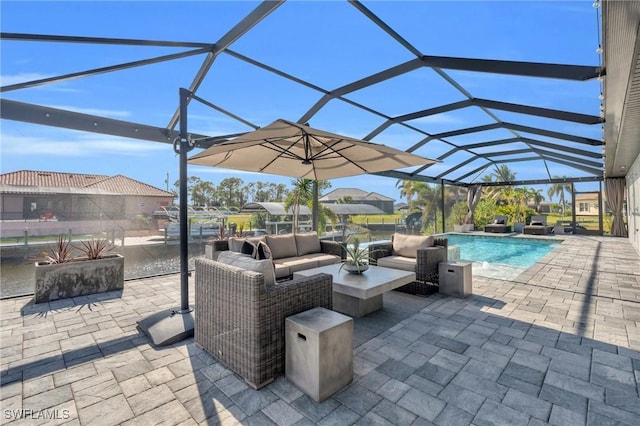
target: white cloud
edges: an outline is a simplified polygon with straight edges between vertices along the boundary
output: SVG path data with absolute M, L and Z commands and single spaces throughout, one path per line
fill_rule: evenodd
M 131 112 L 124 110 L 113 110 L 93 108 L 86 108 L 78 107 L 63 105 L 47 105 L 53 108 L 60 109 L 75 112 L 103 117 L 119 117 L 119 118 L 131 116 Z
M 457 117 L 451 115 L 442 113 L 444 114 L 438 114 L 419 118 L 412 121 L 413 122 L 428 124 L 461 124 L 465 122 Z
M 8 75 L 0 75 L 0 83 L 2 86 L 6 86 L 21 83 L 48 78 L 53 76 L 44 74 L 34 73 L 20 73 L 22 74 Z
M 0 86 L 6 86 L 49 78 L 54 76 L 50 75 L 37 73 L 19 73 L 21 74 L 9 75 L 0 75 Z M 64 82 L 59 82 L 35 87 L 32 89 L 40 89 L 57 92 L 80 93 L 82 92 L 78 89 L 74 89 L 64 86 Z
M 210 167 L 204 166 L 190 165 L 189 167 L 190 173 L 211 174 L 237 175 L 242 175 L 251 176 L 264 179 L 266 175 L 262 173 L 231 169 L 219 167 Z M 272 175 L 268 175 L 271 177 Z
M 101 135 L 84 135 L 74 138 L 56 136 L 48 137 L 20 136 L 3 134 L 1 148 L 3 155 L 24 156 L 41 155 L 67 157 L 86 157 L 110 155 L 120 155 L 136 157 L 149 155 L 154 152 L 171 149 L 168 145 L 151 142 L 146 142 Z

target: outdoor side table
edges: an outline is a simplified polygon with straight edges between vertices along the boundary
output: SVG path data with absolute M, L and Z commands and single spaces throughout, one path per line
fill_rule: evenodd
M 450 261 L 439 263 L 439 292 L 449 296 L 464 298 L 472 294 L 472 262 Z
M 353 319 L 347 316 L 324 308 L 319 307 L 285 318 L 285 369 L 286 377 L 290 382 L 317 402 L 321 402 L 351 382 L 353 378 Z

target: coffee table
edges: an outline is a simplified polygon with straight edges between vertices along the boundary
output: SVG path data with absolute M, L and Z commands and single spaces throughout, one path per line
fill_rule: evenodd
M 301 271 L 294 273 L 294 277 L 299 276 L 306 277 L 320 273 L 326 273 L 333 276 L 333 310 L 354 317 L 361 317 L 381 309 L 383 305 L 383 294 L 397 288 L 415 281 L 416 277 L 415 272 L 406 271 L 376 266 L 369 266 L 369 269 L 362 274 L 349 273 L 344 269 L 340 270 L 341 263 L 324 266 Z

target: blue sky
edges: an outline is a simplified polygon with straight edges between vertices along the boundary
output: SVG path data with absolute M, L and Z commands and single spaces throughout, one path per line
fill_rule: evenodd
M 376 1 L 362 3 L 425 55 L 589 65 L 599 65 L 596 12 L 591 1 L 502 1 L 392 2 Z M 346 1 L 288 1 L 230 46 L 232 50 L 329 90 L 415 58 Z M 1 1 L 1 25 L 4 32 L 207 42 L 215 42 L 259 4 L 245 1 L 153 2 L 61 2 Z M 164 189 L 167 172 L 172 185 L 178 177 L 178 161 L 170 145 L 112 137 L 4 120 L 0 122 L 1 173 L 25 169 L 127 176 Z M 178 87 L 188 87 L 202 62 L 203 55 L 2 94 L 3 98 L 39 104 L 156 126 L 166 126 L 178 104 Z M 296 121 L 321 98 L 321 93 L 288 81 L 223 53 L 217 58 L 197 95 L 261 127 L 279 118 Z M 1 86 L 178 52 L 185 49 L 21 42 L 0 41 Z M 444 70 L 474 97 L 598 115 L 600 82 L 573 82 Z M 462 94 L 430 68 L 423 68 L 345 96 L 392 117 L 465 99 Z M 382 118 L 334 99 L 309 121 L 312 126 L 354 137 L 362 138 L 383 122 Z M 493 120 L 479 108 L 467 108 L 412 121 L 413 125 L 431 134 L 489 123 Z M 251 130 L 247 126 L 207 107 L 192 103 L 189 109 L 189 130 L 214 136 Z M 497 111 L 501 120 L 599 139 L 602 128 Z M 355 187 L 400 199 L 395 180 L 369 176 L 332 180 L 332 187 Z M 289 178 L 202 167 L 189 166 L 189 174 L 217 184 L 225 177 L 236 176 L 246 181 L 290 182 Z M 424 137 L 395 124 L 371 141 L 406 150 Z M 544 179 L 547 175 L 542 161 L 509 164 L 519 179 Z M 461 144 L 513 137 L 506 129 L 448 138 L 451 143 Z M 433 159 L 450 149 L 444 142 L 432 141 L 416 153 Z M 428 175 L 437 175 L 469 155 L 462 152 L 429 169 Z M 582 176 L 586 174 L 560 164 L 548 163 L 552 175 Z M 561 143 L 597 152 L 597 148 Z M 503 150 L 519 149 L 523 144 L 512 144 Z M 578 190 L 593 189 L 592 185 L 582 184 Z M 543 141 L 560 141 L 535 136 Z

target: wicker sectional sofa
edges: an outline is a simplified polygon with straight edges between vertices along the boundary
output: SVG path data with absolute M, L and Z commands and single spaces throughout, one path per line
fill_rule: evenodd
M 241 252 L 245 240 L 258 247 L 260 243 L 267 244 L 265 248 L 268 252 L 267 257 L 271 259 L 274 265 L 276 279 L 291 277 L 294 273 L 299 271 L 341 262 L 346 256 L 343 244 L 333 241 L 320 240 L 316 232 L 276 235 L 269 235 L 252 238 L 230 238 L 226 240 L 216 240 L 206 247 L 206 257 L 216 261 L 220 253 L 228 250 Z
M 284 373 L 285 361 L 285 318 L 312 308 L 321 307 L 332 309 L 332 275 L 321 274 L 269 284 L 262 273 L 200 257 L 195 259 L 195 343 L 244 379 L 252 388 L 259 389 L 272 381 L 275 377 Z

